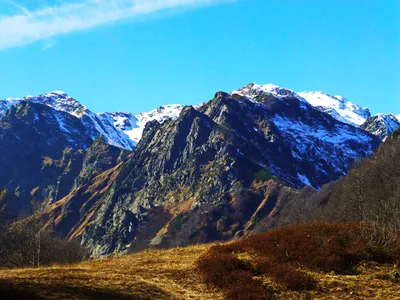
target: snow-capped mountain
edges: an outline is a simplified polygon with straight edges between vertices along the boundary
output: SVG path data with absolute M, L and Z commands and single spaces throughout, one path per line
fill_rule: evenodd
M 54 92 L 34 97 L 2 100 L 0 122 L 0 187 L 10 191 L 9 210 L 17 214 L 35 200 L 47 207 L 56 230 L 64 236 L 80 238 L 93 255 L 102 255 L 147 246 L 181 246 L 195 242 L 206 242 L 238 236 L 243 228 L 252 228 L 264 216 L 279 215 L 280 203 L 292 200 L 286 193 L 309 185 L 317 189 L 347 173 L 356 160 L 371 155 L 381 143 L 381 139 L 359 127 L 336 120 L 318 106 L 311 105 L 305 98 L 290 90 L 271 85 L 257 87 L 253 84 L 233 94 L 217 92 L 214 98 L 195 108 L 169 105 L 142 114 L 116 113 L 95 114 L 65 93 Z M 105 144 L 103 139 L 92 140 L 100 135 L 105 137 L 107 143 L 127 148 L 142 139 L 131 153 Z M 185 210 L 174 208 L 181 204 L 185 205 Z M 169 117 L 176 120 L 165 122 Z
M 371 155 L 380 143 L 378 138 L 362 129 L 336 120 L 305 102 L 293 97 L 279 97 L 263 95 L 252 101 L 244 97 L 217 92 L 213 100 L 207 102 L 196 110 L 192 107 L 185 107 L 175 121 L 160 123 L 154 121 L 147 125 L 142 138 L 136 149 L 115 171 L 120 173 L 104 177 L 104 183 L 96 183 L 103 189 L 92 198 L 90 194 L 82 195 L 91 201 L 71 194 L 71 203 L 77 202 L 102 203 L 94 208 L 94 217 L 84 230 L 82 241 L 95 256 L 117 251 L 136 250 L 144 240 L 152 247 L 179 246 L 192 242 L 207 241 L 235 235 L 230 224 L 240 224 L 233 230 L 240 230 L 252 222 L 274 214 L 279 215 L 280 199 L 276 181 L 293 188 L 302 188 L 307 185 L 317 188 L 346 174 L 356 159 Z M 164 214 L 170 202 L 189 203 L 185 212 L 179 211 L 178 215 Z M 180 231 L 167 224 L 179 223 Z M 159 234 L 155 227 L 167 229 Z M 293 199 L 286 195 L 284 202 Z M 88 219 L 82 214 L 82 220 Z
M 64 112 L 78 119 L 85 127 L 89 135 L 93 140 L 100 136 L 102 136 L 106 138 L 108 144 L 130 150 L 134 149 L 135 143 L 123 132 L 114 126 L 113 121 L 106 117 L 104 117 L 93 112 L 76 100 L 63 92 L 56 91 L 36 96 L 28 96 L 21 98 L 8 98 L 0 101 L 0 116 L 5 115 L 10 108 L 24 101 L 48 106 L 58 111 Z M 62 114 L 56 114 L 60 127 L 66 136 L 70 136 L 71 131 L 75 129 L 68 124 L 65 124 L 65 119 Z
M 104 113 L 98 114 L 104 118 L 108 118 L 113 121 L 114 126 L 118 128 L 128 135 L 132 141 L 134 141 L 136 145 L 141 137 L 146 124 L 151 121 L 155 120 L 161 123 L 168 119 L 174 119 L 178 118 L 180 113 L 182 110 L 182 105 L 176 104 L 172 104 L 170 105 L 165 105 L 161 106 L 154 110 L 137 114 L 122 112 Z
M 65 93 L 60 91 L 54 91 L 48 93 L 36 96 L 26 96 L 22 98 L 7 98 L 3 100 L 0 100 L 0 114 L 5 114 L 8 109 L 12 106 L 17 104 L 22 101 L 28 101 L 33 103 L 44 104 L 57 110 L 66 112 L 77 117 L 81 117 L 85 112 L 88 109 L 76 100 L 69 96 Z
M 384 140 L 390 135 L 397 129 L 400 127 L 400 122 L 398 118 L 392 114 L 378 114 L 376 115 L 371 117 L 367 119 L 365 123 L 361 125 L 361 128 L 379 137 L 383 140 Z
M 361 107 L 351 102 L 347 99 L 341 96 L 334 96 L 321 92 L 301 92 L 297 94 L 308 101 L 313 106 L 321 108 L 322 111 L 326 112 L 331 115 L 338 120 L 346 123 L 359 126 L 365 122 L 367 118 L 371 116 L 369 109 Z
M 302 101 L 304 101 L 304 99 L 300 97 L 298 97 L 297 93 L 292 90 L 278 86 L 273 84 L 269 84 L 261 85 L 253 83 L 251 83 L 237 90 L 235 90 L 230 94 L 238 94 L 242 96 L 246 97 L 251 100 L 256 100 L 258 96 L 266 94 L 271 94 L 276 97 L 280 98 L 281 97 L 285 97 L 292 96 L 298 98 Z
M 21 98 L 8 98 L 0 101 L 0 116 L 5 114 L 10 108 L 22 101 L 26 101 L 46 105 L 58 111 L 63 111 L 80 120 L 87 129 L 93 139 L 99 136 L 104 136 L 109 144 L 125 149 L 132 150 L 137 144 L 147 123 L 155 120 L 161 123 L 168 119 L 177 119 L 183 108 L 180 104 L 164 105 L 150 111 L 137 114 L 128 112 L 94 113 L 75 99 L 60 91 L 56 91 L 36 96 L 28 96 Z M 234 91 L 230 95 L 239 95 L 257 103 L 259 98 L 268 95 L 274 96 L 278 99 L 297 98 L 300 102 L 310 104 L 318 110 L 330 115 L 337 120 L 357 127 L 365 124 L 362 128 L 367 130 L 384 140 L 398 125 L 396 121 L 400 116 L 386 115 L 379 115 L 370 120 L 371 114 L 367 108 L 362 108 L 358 105 L 341 96 L 334 96 L 321 92 L 298 92 L 272 84 L 262 85 L 251 83 L 239 89 Z M 63 124 L 63 120 L 60 116 L 60 126 L 67 135 L 70 129 L 67 125 Z M 206 103 L 194 106 L 197 110 Z
M 296 92 L 287 88 L 283 88 L 273 84 L 259 85 L 252 83 L 232 92 L 231 94 L 237 94 L 248 98 L 254 101 L 261 95 L 266 94 L 271 94 L 279 98 L 291 96 L 297 98 L 301 101 L 306 102 L 319 109 L 320 110 L 329 114 L 336 119 L 342 122 L 357 126 L 359 126 L 365 122 L 368 117 L 370 117 L 370 111 L 366 108 L 362 108 L 341 96 L 332 96 L 322 92 Z
M 273 91 L 277 92 L 278 96 L 267 92 L 262 88 L 257 87 L 256 95 L 245 96 L 241 93 L 233 92 L 230 96 L 238 100 L 242 105 L 250 101 L 257 105 L 250 114 L 254 119 L 257 113 L 261 121 L 264 115 L 263 123 L 270 123 L 264 133 L 270 135 L 274 144 L 279 139 L 285 145 L 289 154 L 283 154 L 283 145 L 272 157 L 283 158 L 288 161 L 290 172 L 278 170 L 285 164 L 281 161 L 272 165 L 273 173 L 294 185 L 310 185 L 314 187 L 319 187 L 329 181 L 323 177 L 329 176 L 330 180 L 346 174 L 352 163 L 358 158 L 371 155 L 378 144 L 376 137 L 360 128 L 337 120 L 328 116 L 325 112 L 310 104 L 304 99 L 298 97 L 296 93 L 285 89 L 280 89 L 273 87 Z M 302 167 L 292 168 L 297 164 Z M 311 162 L 311 166 L 303 167 Z M 256 127 L 253 129 L 258 131 Z M 295 173 L 293 169 L 297 169 Z

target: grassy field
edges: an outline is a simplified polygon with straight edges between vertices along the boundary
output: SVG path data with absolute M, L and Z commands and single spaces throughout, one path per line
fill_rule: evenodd
M 0 270 L 0 299 L 128 299 L 224 299 L 224 295 L 219 291 L 206 286 L 196 267 L 196 261 L 213 245 L 203 245 L 169 250 L 152 250 L 117 258 L 112 258 L 64 266 L 59 266 L 31 269 Z M 397 267 L 389 264 L 380 265 L 375 263 L 369 263 L 358 266 L 354 275 L 339 275 L 334 273 L 306 272 L 317 280 L 319 286 L 316 290 L 299 292 L 289 291 L 266 278 L 260 278 L 274 290 L 274 298 L 279 299 L 400 299 L 400 281 L 389 276 Z
M 210 247 L 205 245 L 168 250 L 152 250 L 116 258 L 112 258 L 81 263 L 79 264 L 32 269 L 0 270 L 0 280 L 5 287 L 11 283 L 14 289 L 28 291 L 33 295 L 46 299 L 186 299 L 223 299 L 222 294 L 207 289 L 195 269 L 195 260 Z

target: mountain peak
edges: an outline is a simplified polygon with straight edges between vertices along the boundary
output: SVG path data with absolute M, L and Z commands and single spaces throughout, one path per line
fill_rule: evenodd
M 254 100 L 257 96 L 264 94 L 271 94 L 279 98 L 280 97 L 288 97 L 292 96 L 296 97 L 298 96 L 294 91 L 287 88 L 284 88 L 274 84 L 266 84 L 262 85 L 254 83 L 251 83 L 239 89 L 232 92 L 231 95 L 236 94 L 249 98 L 250 100 Z M 299 99 L 302 100 L 304 99 Z
M 21 101 L 26 101 L 35 103 L 42 104 L 49 106 L 59 111 L 63 111 L 68 113 L 77 117 L 81 117 L 85 114 L 87 110 L 86 106 L 82 105 L 79 101 L 71 97 L 66 93 L 61 91 L 52 91 L 47 93 L 35 96 L 29 95 L 22 98 L 7 98 L 4 100 L 0 100 L 0 114 L 3 113 L 4 114 L 6 110 L 12 106 L 17 104 Z
M 118 128 L 128 135 L 130 139 L 136 143 L 138 143 L 141 137 L 146 124 L 149 122 L 154 120 L 162 123 L 168 119 L 177 119 L 179 116 L 183 108 L 183 106 L 179 104 L 171 104 L 167 105 L 163 105 L 153 110 L 136 114 L 121 112 L 104 113 L 98 114 L 103 117 L 107 116 L 113 119 L 114 126 Z
M 86 127 L 90 137 L 94 140 L 100 136 L 104 136 L 109 144 L 118 147 L 130 150 L 134 148 L 135 144 L 127 135 L 118 128 L 115 128 L 113 119 L 105 118 L 94 113 L 78 101 L 62 91 L 52 91 L 47 93 L 34 96 L 29 95 L 22 98 L 8 98 L 4 100 L 0 100 L 0 115 L 4 114 L 13 106 L 21 102 L 29 102 L 47 106 L 57 111 L 66 113 L 74 117 L 79 119 L 82 124 Z M 63 124 L 61 127 L 68 136 L 70 132 L 64 128 L 66 128 Z M 62 115 L 57 115 L 61 125 L 63 119 Z
M 44 95 L 48 96 L 52 97 L 51 96 L 63 98 L 71 98 L 66 92 L 60 91 L 53 91 L 46 93 Z
M 254 101 L 256 97 L 265 94 L 271 94 L 277 98 L 296 97 L 299 101 L 306 102 L 324 112 L 329 114 L 336 119 L 342 122 L 355 126 L 359 126 L 365 122 L 371 115 L 367 108 L 363 108 L 353 103 L 343 96 L 333 96 L 323 92 L 317 91 L 296 92 L 290 89 L 281 87 L 274 84 L 266 84 L 262 85 L 254 83 L 251 83 L 231 93 L 232 94 L 238 94 Z
M 380 113 L 367 119 L 365 123 L 361 125 L 361 129 L 362 128 L 371 133 L 381 138 L 381 140 L 385 140 L 389 136 L 400 126 L 400 122 L 396 116 L 392 114 L 386 114 Z

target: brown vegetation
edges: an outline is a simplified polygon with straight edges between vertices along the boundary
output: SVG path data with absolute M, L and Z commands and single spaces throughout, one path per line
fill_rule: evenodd
M 196 269 L 195 262 L 201 254 L 205 252 L 209 247 L 208 245 L 168 250 L 152 250 L 116 258 L 110 258 L 70 265 L 65 265 L 42 268 L 17 269 L 0 271 L 0 300 L 1 298 L 1 281 L 12 285 L 15 290 L 25 292 L 29 291 L 33 295 L 39 296 L 45 299 L 150 299 L 224 299 L 218 291 L 207 289 Z
M 354 268 L 354 274 L 327 273 L 316 271 L 311 271 L 298 267 L 302 271 L 318 282 L 318 288 L 314 290 L 298 291 L 290 291 L 283 285 L 275 283 L 273 278 L 258 274 L 254 267 L 251 275 L 246 269 L 249 264 L 240 262 L 239 266 L 243 269 L 234 273 L 241 283 L 232 286 L 224 295 L 220 289 L 208 284 L 209 289 L 204 282 L 202 274 L 196 267 L 196 263 L 200 256 L 204 257 L 212 249 L 228 249 L 225 255 L 215 254 L 219 257 L 236 257 L 232 261 L 233 265 L 237 264 L 236 258 L 242 260 L 246 259 L 253 263 L 255 259 L 244 253 L 233 253 L 228 251 L 231 244 L 216 244 L 186 247 L 169 250 L 153 250 L 125 256 L 69 265 L 58 265 L 50 267 L 4 270 L 0 270 L 0 300 L 3 295 L 3 291 L 14 294 L 32 295 L 32 298 L 19 298 L 23 299 L 216 299 L 249 299 L 248 295 L 243 293 L 243 287 L 253 291 L 254 299 L 266 299 L 270 296 L 280 299 L 396 299 L 400 297 L 400 281 L 394 279 L 391 275 L 395 269 L 392 264 L 378 264 L 370 262 L 363 263 Z
M 371 247 L 363 234 L 363 226 L 356 223 L 311 223 L 273 230 L 259 235 L 255 235 L 230 244 L 214 246 L 198 260 L 197 264 L 202 275 L 208 285 L 221 288 L 228 299 L 237 299 L 238 295 L 243 299 L 272 299 L 271 287 L 266 286 L 262 278 L 267 278 L 275 284 L 289 290 L 298 291 L 315 290 L 320 288 L 318 281 L 310 275 L 310 271 L 327 273 L 332 272 L 340 274 L 355 274 L 355 269 L 362 262 L 395 263 L 400 249 Z

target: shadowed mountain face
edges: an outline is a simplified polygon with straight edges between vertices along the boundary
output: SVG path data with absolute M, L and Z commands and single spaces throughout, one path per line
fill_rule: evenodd
M 252 100 L 238 95 L 230 95 L 220 92 L 213 99 L 197 109 L 185 107 L 178 118 L 160 123 L 154 121 L 147 124 L 142 137 L 134 152 L 113 167 L 86 180 L 78 183 L 66 197 L 46 206 L 45 212 L 53 226 L 69 238 L 79 237 L 95 256 L 116 252 L 136 250 L 151 246 L 158 247 L 170 247 L 217 240 L 225 240 L 252 232 L 259 222 L 279 216 L 279 212 L 301 188 L 307 185 L 317 188 L 345 174 L 356 159 L 371 155 L 380 142 L 377 137 L 361 129 L 341 122 L 293 96 L 277 98 L 267 93 Z
M 11 107 L 0 119 L 0 187 L 7 189 L 7 203 L 3 203 L 7 211 L 15 216 L 22 212 L 29 213 L 33 208 L 44 202 L 51 203 L 63 198 L 73 190 L 87 160 L 87 155 L 91 152 L 87 149 L 93 144 L 92 133 L 88 127 L 79 119 L 66 112 L 56 110 L 46 105 L 26 101 L 22 101 L 16 105 Z M 116 158 L 124 151 L 115 147 L 107 146 Z M 109 165 L 114 166 L 117 159 Z

